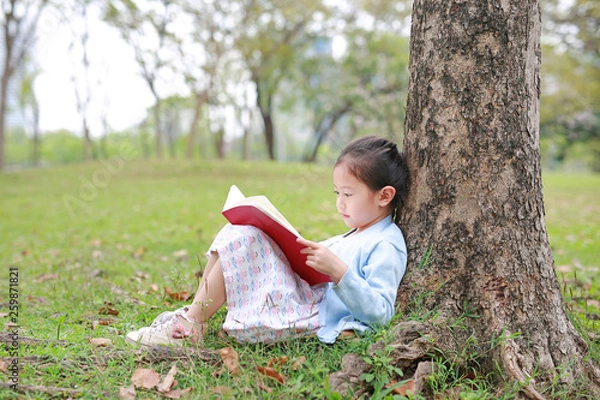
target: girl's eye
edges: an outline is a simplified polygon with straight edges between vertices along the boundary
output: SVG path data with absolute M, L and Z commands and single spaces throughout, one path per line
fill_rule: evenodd
M 349 193 L 343 193 L 343 196 L 346 197 L 350 197 L 353 195 Z M 340 194 L 340 193 L 341 192 L 337 191 L 332 192 L 337 196 L 341 195 Z

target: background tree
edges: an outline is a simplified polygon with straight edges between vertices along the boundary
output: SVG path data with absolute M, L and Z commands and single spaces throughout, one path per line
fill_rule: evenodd
M 327 139 L 329 134 L 342 119 L 346 118 L 344 129 L 346 133 L 340 141 L 345 143 L 350 135 L 381 134 L 397 140 L 402 140 L 404 103 L 408 81 L 408 38 L 404 32 L 408 25 L 407 17 L 410 13 L 409 2 L 378 1 L 374 2 L 366 1 L 349 8 L 342 6 L 331 11 L 331 18 L 325 25 L 323 36 L 316 39 L 302 60 L 300 67 L 302 74 L 298 90 L 292 93 L 303 101 L 308 109 L 312 110 L 313 133 L 306 146 L 303 159 L 310 162 L 315 162 L 320 147 Z M 341 54 L 333 54 L 340 51 L 334 47 L 332 38 L 342 38 L 345 49 Z
M 554 390 L 564 390 L 571 397 L 586 395 L 596 399 L 600 394 L 600 372 L 587 355 L 587 346 L 569 320 L 553 265 L 552 255 L 545 228 L 539 144 L 540 5 L 538 0 L 493 2 L 449 2 L 438 0 L 418 0 L 414 2 L 410 50 L 410 75 L 404 145 L 412 179 L 409 198 L 401 216 L 409 250 L 409 272 L 398 293 L 398 304 L 405 313 L 423 313 L 421 317 L 430 321 L 416 329 L 433 340 L 428 352 L 444 356 L 451 366 L 466 374 L 489 375 L 501 370 L 503 375 L 517 384 L 523 397 L 538 399 L 549 398 Z M 402 363 L 401 349 L 418 347 L 399 342 L 393 355 L 396 366 Z M 416 369 L 426 371 L 426 351 Z M 464 358 L 468 348 L 475 357 Z
M 72 6 L 73 13 L 67 11 L 65 22 L 69 23 L 72 31 L 71 41 L 69 45 L 69 52 L 71 56 L 72 68 L 71 80 L 73 84 L 76 102 L 76 107 L 81 119 L 83 138 L 83 159 L 87 161 L 93 158 L 92 141 L 90 135 L 90 110 L 92 101 L 93 93 L 97 93 L 100 86 L 98 82 L 92 82 L 91 70 L 92 66 L 89 49 L 90 32 L 89 27 L 90 22 L 88 17 L 89 9 L 92 3 L 90 0 L 75 1 Z
M 191 30 L 185 37 L 179 40 L 179 45 L 181 62 L 179 67 L 194 100 L 193 114 L 191 119 L 187 141 L 186 158 L 192 158 L 197 139 L 199 121 L 203 113 L 209 117 L 208 104 L 217 102 L 217 95 L 225 90 L 226 85 L 223 81 L 226 75 L 227 65 L 226 54 L 231 51 L 232 41 L 225 25 L 228 18 L 222 7 L 223 3 L 211 1 L 202 1 L 180 0 L 182 10 L 189 16 L 188 22 L 191 26 Z M 224 149 L 217 149 L 217 154 L 222 154 Z
M 568 2 L 557 0 L 547 0 L 542 3 L 545 18 L 543 26 L 547 39 L 555 44 L 561 43 L 564 46 L 580 54 L 593 54 L 596 58 L 600 57 L 600 48 L 598 44 L 600 40 L 600 6 L 597 1 L 591 0 L 576 0 Z
M 541 132 L 543 149 L 547 159 L 547 166 L 554 168 L 567 161 L 571 152 L 580 164 L 592 167 L 596 172 L 600 171 L 600 4 L 594 1 L 580 0 L 569 2 L 550 0 L 543 3 L 545 19 L 543 19 L 544 39 L 542 71 L 542 85 Z
M 23 64 L 29 51 L 31 50 L 35 38 L 36 28 L 41 14 L 48 3 L 48 0 L 2 0 L 2 23 L 4 47 L 4 57 L 0 82 L 0 170 L 4 165 L 4 153 L 5 119 L 7 108 L 7 98 L 9 85 L 15 73 Z
M 169 74 L 172 60 L 177 52 L 168 46 L 174 42 L 168 40 L 172 35 L 168 28 L 177 11 L 174 4 L 166 0 L 157 0 L 144 3 L 143 8 L 133 0 L 116 0 L 106 4 L 105 18 L 109 23 L 118 28 L 124 40 L 131 46 L 134 51 L 136 61 L 140 67 L 142 77 L 146 83 L 155 100 L 153 110 L 155 134 L 155 145 L 157 157 L 162 157 L 163 140 L 161 114 L 161 99 L 166 95 L 161 92 L 161 86 L 164 82 L 165 74 Z M 173 82 L 171 82 L 169 89 L 172 89 Z
M 239 19 L 234 22 L 235 29 L 234 37 L 236 49 L 240 52 L 249 72 L 256 91 L 256 103 L 263 121 L 265 141 L 270 159 L 275 159 L 275 141 L 276 131 L 273 119 L 275 95 L 282 79 L 291 77 L 291 69 L 295 62 L 297 55 L 305 50 L 307 44 L 311 42 L 310 38 L 318 33 L 319 25 L 316 21 L 326 16 L 326 8 L 318 1 L 293 2 L 276 0 L 261 2 L 230 2 L 234 9 L 241 9 L 241 11 L 230 15 L 238 15 Z
M 592 158 L 579 160 L 583 164 L 591 166 L 593 170 L 600 172 L 600 68 L 598 64 L 600 58 L 594 58 L 591 54 L 581 55 L 557 45 L 546 45 L 543 52 L 545 60 L 542 64 L 541 97 L 542 104 L 540 122 L 543 149 L 547 158 L 546 166 L 554 168 L 563 164 L 571 153 L 575 152 L 577 144 L 584 147 L 588 150 L 579 156 Z
M 21 80 L 21 89 L 19 93 L 19 104 L 22 110 L 27 111 L 26 114 L 27 118 L 31 124 L 32 138 L 31 161 L 31 165 L 36 166 L 39 164 L 40 156 L 40 131 L 39 127 L 40 113 L 39 103 L 33 89 L 35 80 L 40 71 L 37 68 L 25 73 Z

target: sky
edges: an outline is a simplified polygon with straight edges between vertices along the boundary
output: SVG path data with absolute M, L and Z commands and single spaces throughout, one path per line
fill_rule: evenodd
M 90 23 L 89 55 L 91 67 L 90 71 L 92 92 L 89 116 L 92 137 L 102 135 L 102 114 L 105 114 L 111 130 L 121 130 L 141 122 L 146 114 L 146 109 L 153 104 L 152 95 L 139 74 L 139 68 L 135 62 L 133 52 L 115 30 L 102 23 L 99 17 L 91 16 Z M 40 36 L 33 55 L 40 73 L 33 86 L 40 106 L 40 127 L 42 132 L 63 129 L 77 132 L 81 131 L 82 121 L 76 106 L 76 97 L 73 77 L 77 64 L 81 64 L 81 57 L 73 57 L 69 49 L 73 36 L 72 29 L 82 29 L 83 24 L 72 21 L 72 26 L 61 22 L 56 15 L 50 14 L 43 17 L 40 22 Z M 83 76 L 79 70 L 79 77 Z

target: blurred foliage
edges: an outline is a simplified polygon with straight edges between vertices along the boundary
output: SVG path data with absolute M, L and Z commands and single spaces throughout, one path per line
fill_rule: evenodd
M 579 0 L 567 3 L 556 0 L 542 2 L 544 13 L 543 54 L 541 81 L 541 104 L 540 127 L 543 152 L 547 167 L 554 168 L 563 165 L 572 168 L 589 168 L 596 172 L 600 171 L 600 5 L 597 1 Z
M 149 108 L 147 121 L 126 131 L 94 139 L 93 157 L 106 157 L 106 146 L 125 137 L 138 148 L 139 157 L 160 156 L 159 144 L 167 149 L 165 157 L 221 157 L 312 161 L 327 160 L 350 137 L 367 134 L 386 135 L 401 143 L 403 136 L 404 108 L 408 81 L 408 53 L 411 1 L 369 0 L 346 2 L 268 0 L 264 1 L 158 0 L 71 0 L 60 4 L 67 21 L 70 7 L 82 2 L 101 11 L 107 23 L 115 28 L 134 50 L 143 76 L 156 97 L 155 105 Z M 570 2 L 548 0 L 541 3 L 543 15 L 540 128 L 542 157 L 545 168 L 591 169 L 600 172 L 600 55 L 599 30 L 600 6 L 597 1 L 577 0 Z M 78 132 L 46 132 L 42 137 L 41 164 L 79 161 Z M 7 164 L 32 165 L 30 135 L 14 129 L 7 135 Z M 29 116 L 35 101 L 30 99 L 23 107 Z

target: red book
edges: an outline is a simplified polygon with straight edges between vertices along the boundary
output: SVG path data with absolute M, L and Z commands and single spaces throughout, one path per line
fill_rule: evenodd
M 260 229 L 276 242 L 287 258 L 293 270 L 303 279 L 311 285 L 332 281 L 330 277 L 306 265 L 306 255 L 299 252 L 305 247 L 296 242 L 296 238 L 301 237 L 297 231 L 265 196 L 257 196 L 245 197 L 234 184 L 230 190 L 222 212 L 225 217 L 232 225 L 250 225 Z

